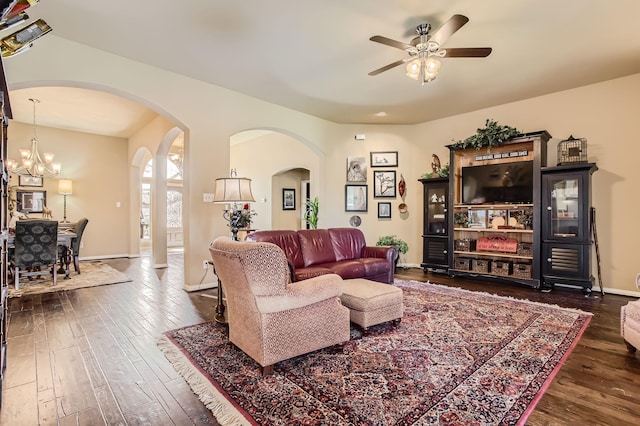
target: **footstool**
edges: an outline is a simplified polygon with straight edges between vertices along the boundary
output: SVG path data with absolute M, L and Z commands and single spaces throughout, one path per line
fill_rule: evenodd
M 350 309 L 350 320 L 361 327 L 366 331 L 368 327 L 390 321 L 398 325 L 403 315 L 403 296 L 401 288 L 391 285 L 359 278 L 344 280 L 344 288 L 343 293 L 340 297 L 342 304 Z

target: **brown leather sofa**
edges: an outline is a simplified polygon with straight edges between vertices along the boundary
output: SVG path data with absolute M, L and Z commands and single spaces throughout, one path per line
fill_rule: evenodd
M 280 247 L 284 252 L 290 267 L 292 281 L 299 281 L 326 274 L 336 273 L 344 279 L 363 278 L 384 283 L 393 283 L 394 275 L 394 262 L 397 250 L 393 247 L 367 246 L 364 235 L 360 230 L 353 228 L 329 228 L 297 231 L 291 230 L 274 230 L 256 231 L 247 236 L 247 241 L 264 242 L 270 242 Z

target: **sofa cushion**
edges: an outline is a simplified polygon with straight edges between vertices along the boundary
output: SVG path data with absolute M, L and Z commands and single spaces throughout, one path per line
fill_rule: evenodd
M 317 266 L 326 268 L 330 270 L 334 273 L 340 275 L 344 279 L 360 278 L 365 276 L 365 267 L 363 263 L 358 260 L 344 260 L 342 261 L 322 264 Z
M 353 259 L 359 259 L 362 255 L 362 250 L 366 243 L 364 235 L 359 229 L 351 228 L 330 228 L 328 230 L 334 250 L 336 261 L 339 261 Z
M 335 273 L 331 269 L 324 267 L 315 265 L 313 266 L 297 268 L 294 271 L 294 281 L 299 281 L 308 279 L 327 274 Z
M 269 242 L 278 246 L 283 250 L 288 261 L 291 264 L 296 268 L 305 266 L 299 242 L 298 233 L 293 230 L 265 230 L 263 231 L 256 231 L 247 235 L 247 241 L 262 242 Z
M 304 261 L 304 266 L 318 265 L 326 263 L 331 263 L 336 261 L 333 246 L 331 241 L 331 237 L 327 229 L 311 229 L 297 231 Z
M 362 258 L 357 260 L 364 266 L 365 274 L 362 276 L 373 276 L 386 273 L 393 267 L 390 262 L 386 259 L 380 258 Z

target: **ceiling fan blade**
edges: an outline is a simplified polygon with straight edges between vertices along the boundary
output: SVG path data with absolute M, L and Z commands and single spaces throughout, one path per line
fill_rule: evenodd
M 428 40 L 436 42 L 441 45 L 452 35 L 468 22 L 470 19 L 463 15 L 456 14 L 454 15 L 436 31 L 435 31 Z
M 487 57 L 492 52 L 492 48 L 486 47 L 480 48 L 451 48 L 443 49 L 445 52 L 444 57 L 452 58 L 457 57 Z
M 382 36 L 377 35 L 371 37 L 370 40 L 376 42 L 383 44 L 403 50 L 412 49 L 413 47 L 414 46 Z
M 397 61 L 370 72 L 369 71 L 368 75 L 373 76 L 377 75 L 383 72 L 393 68 L 402 64 L 406 62 L 406 59 L 402 59 Z

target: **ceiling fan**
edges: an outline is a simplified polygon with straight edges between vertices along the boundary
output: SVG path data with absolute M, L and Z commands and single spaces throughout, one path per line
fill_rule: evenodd
M 400 65 L 406 63 L 406 75 L 416 80 L 420 80 L 423 84 L 436 78 L 440 67 L 440 58 L 487 57 L 493 50 L 489 47 L 467 48 L 441 48 L 443 43 L 470 20 L 465 16 L 457 14 L 452 17 L 432 34 L 430 36 L 431 25 L 427 23 L 417 26 L 416 31 L 418 35 L 409 44 L 378 35 L 372 36 L 369 40 L 403 50 L 408 53 L 410 57 L 399 60 L 368 73 L 371 77 Z

